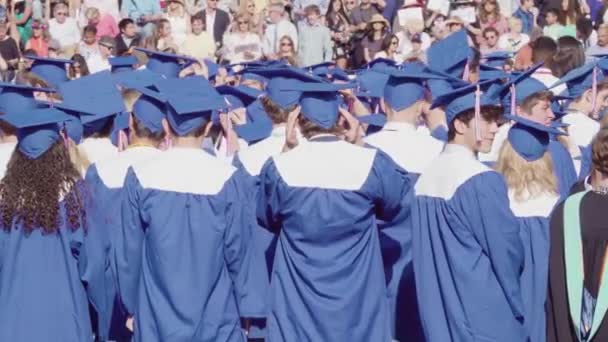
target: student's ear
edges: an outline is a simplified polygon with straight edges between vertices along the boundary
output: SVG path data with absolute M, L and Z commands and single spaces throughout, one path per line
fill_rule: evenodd
M 584 95 L 583 95 L 585 99 L 588 103 L 592 103 L 593 101 L 593 93 L 592 89 L 587 89 L 584 93 Z
M 523 116 L 524 114 L 523 109 L 520 105 L 516 105 L 515 112 L 517 116 Z
M 213 128 L 213 123 L 214 122 L 210 121 L 205 124 L 204 134 L 203 132 L 203 138 L 205 138 L 209 136 L 212 126 Z
M 458 135 L 464 135 L 469 126 L 467 123 L 465 123 L 459 119 L 457 118 L 453 120 L 455 130 Z

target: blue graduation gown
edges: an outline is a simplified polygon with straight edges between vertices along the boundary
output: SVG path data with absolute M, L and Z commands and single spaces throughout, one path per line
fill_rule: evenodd
M 261 172 L 261 184 L 257 204 L 258 221 L 263 227 L 279 234 L 272 274 L 270 297 L 270 312 L 267 319 L 268 341 L 387 341 L 391 339 L 388 298 L 378 235 L 377 219 L 389 221 L 403 216 L 402 200 L 406 194 L 406 179 L 395 164 L 382 152 L 349 144 L 332 137 L 319 137 L 322 141 L 301 142 L 299 146 L 268 161 Z
M 415 188 L 416 197 L 412 211 L 413 229 L 413 259 L 420 312 L 426 338 L 428 342 L 469 342 L 474 341 L 513 342 L 526 341 L 527 334 L 523 325 L 523 306 L 520 288 L 520 273 L 523 266 L 523 249 L 519 234 L 519 226 L 509 206 L 506 186 L 501 176 L 478 161 L 470 150 L 458 145 L 448 144 L 443 152 L 418 179 Z
M 510 206 L 519 223 L 520 229 L 520 235 L 524 249 L 524 267 L 521 276 L 521 287 L 524 310 L 525 324 L 530 337 L 530 341 L 546 342 L 546 328 L 545 305 L 547 289 L 549 249 L 550 245 L 549 238 L 549 218 L 554 207 L 559 201 L 559 196 L 546 194 L 524 201 L 517 201 L 510 193 Z
M 247 194 L 251 191 L 251 182 L 244 173 L 199 149 L 173 148 L 145 163 L 131 167 L 127 174 L 122 209 L 123 246 L 117 253 L 120 290 L 128 310 L 134 314 L 134 342 L 171 341 L 246 341 L 240 326 L 240 317 L 265 317 L 266 309 L 261 292 L 264 286 L 261 261 L 253 257 L 253 248 L 250 242 L 254 214 Z
M 403 204 L 405 217 L 396 225 L 385 222 L 380 222 L 380 240 L 388 289 L 392 317 L 391 321 L 394 338 L 401 341 L 425 341 L 418 315 L 413 268 L 411 261 L 411 229 L 410 209 L 413 198 L 413 187 L 418 176 L 442 151 L 444 144 L 427 133 L 419 131 L 412 124 L 396 122 L 387 122 L 382 130 L 365 138 L 366 143 L 385 152 L 407 173 L 408 183 L 407 195 L 403 199 Z
M 119 240 L 121 236 L 121 207 L 124 181 L 127 173 L 128 167 L 134 164 L 140 163 L 162 152 L 156 148 L 143 146 L 130 148 L 120 153 L 116 157 L 100 161 L 88 167 L 85 180 L 95 201 L 93 202 L 94 212 L 90 223 L 98 229 L 106 230 L 111 242 L 110 263 L 111 267 L 106 270 L 107 296 L 107 303 L 111 308 L 112 316 L 110 322 L 99 322 L 98 327 L 101 339 L 112 338 L 125 338 L 130 335 L 125 326 L 127 317 L 126 312 L 120 304 L 118 296 L 118 288 L 117 269 L 115 255 L 115 247 L 121 245 Z
M 72 232 L 65 221 L 65 203 L 60 202 L 60 228 L 56 233 L 43 235 L 39 228 L 26 235 L 18 224 L 9 232 L 2 230 L 0 234 L 0 341 L 25 341 L 74 342 L 91 341 L 93 336 L 89 314 L 88 300 L 92 303 L 99 316 L 107 317 L 108 309 L 105 305 L 105 281 L 104 272 L 109 263 L 108 259 L 109 243 L 104 231 L 90 227 L 86 233 L 82 228 Z
M 558 181 L 558 190 L 562 199 L 568 197 L 571 188 L 577 180 L 577 176 L 571 156 L 567 149 L 559 142 L 555 140 L 551 140 L 548 147 L 553 163 L 554 171 L 556 177 Z

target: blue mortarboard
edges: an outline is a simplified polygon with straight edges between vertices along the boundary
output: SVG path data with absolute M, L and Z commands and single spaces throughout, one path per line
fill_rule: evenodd
M 588 63 L 578 68 L 572 70 L 565 75 L 557 82 L 550 87 L 553 88 L 561 84 L 565 83 L 568 89 L 569 95 L 575 98 L 579 97 L 588 89 L 592 88 L 594 83 L 601 81 L 604 77 L 601 69 L 597 61 Z
M 196 129 L 202 126 L 210 116 L 212 111 L 224 109 L 228 106 L 223 98 L 210 84 L 205 78 L 197 76 L 179 79 L 169 79 L 156 85 L 164 96 L 165 95 L 168 101 L 167 116 L 168 121 L 174 131 L 180 136 L 186 135 Z
M 162 75 L 154 72 L 147 69 L 143 69 L 139 70 L 130 70 L 122 72 L 112 74 L 114 80 L 117 84 L 127 88 L 132 87 L 149 87 L 154 85 L 166 79 L 167 78 Z
M 573 98 L 569 96 L 563 95 L 556 95 L 552 97 L 551 102 L 551 108 L 556 118 L 557 121 L 567 114 L 567 110 L 566 109 Z
M 377 127 L 382 127 L 386 124 L 387 120 L 386 116 L 384 114 L 376 113 L 366 115 L 356 116 L 357 120 L 362 123 Z
M 74 62 L 66 59 L 60 59 L 31 56 L 25 56 L 33 61 L 31 68 L 31 72 L 42 79 L 50 85 L 48 86 L 57 86 L 68 81 L 69 80 L 67 75 L 66 64 L 70 64 Z
M 466 30 L 462 29 L 435 43 L 430 46 L 427 51 L 427 58 L 429 67 L 448 73 L 454 77 L 458 78 L 462 78 L 466 66 L 472 53 L 472 49 L 468 46 L 468 38 Z
M 358 73 L 355 81 L 357 85 L 355 92 L 357 96 L 362 97 L 380 98 L 384 96 L 384 88 L 389 78 L 389 74 L 384 72 L 377 71 L 371 70 L 363 70 Z
M 506 83 L 496 88 L 497 92 L 496 96 L 501 96 L 503 105 L 508 112 L 509 113 L 514 114 L 515 108 L 510 104 L 513 102 L 517 105 L 521 104 L 525 99 L 536 93 L 549 90 L 541 81 L 540 81 L 530 76 L 543 64 L 538 64 L 523 72 L 516 74 L 512 74 Z
M 273 68 L 249 69 L 249 72 L 261 75 L 269 79 L 266 89 L 268 97 L 281 108 L 286 108 L 297 103 L 302 93 L 294 88 L 294 84 L 298 84 L 302 82 L 318 82 L 324 80 L 305 71 L 300 69 L 288 67 L 271 67 Z
M 338 91 L 352 86 L 352 84 L 333 84 L 321 82 L 316 83 L 308 82 L 295 82 L 294 89 L 303 92 L 299 101 L 302 115 L 320 127 L 328 129 L 332 127 L 336 122 L 338 118 L 338 113 L 341 99 Z
M 132 113 L 142 125 L 152 132 L 155 133 L 159 132 L 163 130 L 162 121 L 166 118 L 167 112 L 167 98 L 159 92 L 143 87 L 134 87 L 133 89 L 138 91 L 142 94 L 133 105 Z
M 0 83 L 0 112 L 2 113 L 21 112 L 38 107 L 38 103 L 34 98 L 34 92 L 48 92 L 46 93 L 54 92 L 53 89 L 33 87 L 26 85 L 19 85 L 8 83 Z
M 253 143 L 266 138 L 271 135 L 273 127 L 272 119 L 270 119 L 265 111 L 263 106 L 259 100 L 256 100 L 247 106 L 247 123 L 242 125 L 237 125 L 233 127 L 238 136 L 249 143 Z
M 54 108 L 40 108 L 21 112 L 14 112 L 0 116 L 0 119 L 8 123 L 17 128 L 18 143 L 17 148 L 30 159 L 35 159 L 39 157 L 58 141 L 61 137 L 60 132 L 61 125 L 66 121 L 71 119 L 70 116 Z
M 493 79 L 502 78 L 501 79 L 510 77 L 508 76 L 510 75 L 500 68 L 495 67 L 485 64 L 480 64 L 479 67 L 479 79 L 480 81 Z
M 168 78 L 177 78 L 182 68 L 182 61 L 189 61 L 193 59 L 186 56 L 177 55 L 169 53 L 162 52 L 141 48 L 134 48 L 137 50 L 143 52 L 147 54 L 149 58 L 145 68 L 156 73 L 163 75 Z
M 497 51 L 485 55 L 481 57 L 481 61 L 485 64 L 490 67 L 498 68 L 502 68 L 506 63 L 506 61 L 512 58 L 512 53 L 504 51 Z
M 109 58 L 109 62 L 111 66 L 111 71 L 115 73 L 116 72 L 120 72 L 132 70 L 134 69 L 134 67 L 138 62 L 137 58 L 133 56 L 121 56 L 119 57 L 113 57 Z
M 243 72 L 241 75 L 241 81 L 249 80 L 256 81 L 261 83 L 265 86 L 268 81 L 268 79 L 260 75 L 248 72 Z
M 425 97 L 426 89 L 423 82 L 431 78 L 441 78 L 441 77 L 425 71 L 423 67 L 414 66 L 410 67 L 405 66 L 402 70 L 396 69 L 389 73 L 389 77 L 384 88 L 383 96 L 386 103 L 393 109 L 399 111 L 407 108 Z
M 63 101 L 55 105 L 60 108 L 76 112 L 90 114 L 91 121 L 119 113 L 125 110 L 123 99 L 121 94 L 110 72 L 108 70 L 85 76 L 60 85 L 59 90 L 63 97 Z
M 317 76 L 334 80 L 349 81 L 348 74 L 344 70 L 340 68 L 335 66 L 335 63 L 331 62 L 325 62 L 318 64 L 314 65 L 303 68 L 305 70 Z
M 261 91 L 248 87 L 244 86 L 231 86 L 223 85 L 215 88 L 221 95 L 227 96 L 227 98 L 230 103 L 230 107 L 234 109 L 248 106 L 258 98 L 262 93 Z
M 385 58 L 377 58 L 360 67 L 359 70 L 371 70 L 383 72 L 388 72 L 392 69 L 396 69 L 398 67 L 396 62 L 393 60 Z
M 440 96 L 450 92 L 454 89 L 461 88 L 470 84 L 466 81 L 465 81 L 460 78 L 455 77 L 445 72 L 428 67 L 424 69 L 428 72 L 441 77 L 437 78 L 436 77 L 428 79 L 427 86 L 431 94 L 433 100 Z
M 483 90 L 488 88 L 496 80 L 490 80 L 455 89 L 448 93 L 442 95 L 433 101 L 432 108 L 443 106 L 446 114 L 446 120 L 448 124 L 454 120 L 457 115 L 467 110 L 475 108 L 476 102 L 476 92 L 478 88 L 482 92 L 479 96 L 479 103 L 480 107 L 487 106 L 499 106 L 499 100 L 497 96 L 491 95 L 496 93 L 492 91 L 483 92 Z
M 112 142 L 115 146 L 119 146 L 119 133 L 122 129 L 124 131 L 129 129 L 129 123 L 130 113 L 125 111 L 118 114 L 114 116 L 112 129 L 111 133 L 110 138 Z
M 523 158 L 528 161 L 534 161 L 542 158 L 548 147 L 551 135 L 565 134 L 553 126 L 546 126 L 541 124 L 524 118 L 520 116 L 505 115 L 505 118 L 515 121 L 515 124 L 509 129 L 508 136 L 508 140 L 516 152 Z

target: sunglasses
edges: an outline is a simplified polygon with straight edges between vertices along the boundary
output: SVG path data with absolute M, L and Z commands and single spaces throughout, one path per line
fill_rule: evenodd
M 255 8 L 255 4 L 250 4 L 246 7 L 251 8 Z
M 247 24 L 250 22 L 246 21 L 238 21 L 238 24 L 242 25 L 243 24 Z
M 486 36 L 486 39 L 494 39 L 498 38 L 494 35 L 490 35 L 492 36 Z
M 67 16 L 68 13 L 66 12 L 58 12 L 57 11 L 56 16 Z
M 292 44 L 288 42 L 283 42 L 282 41 L 281 46 L 292 46 Z
M 72 67 L 75 69 L 79 69 L 80 67 L 80 65 L 78 64 L 72 64 Z
M 36 30 L 37 29 L 46 29 L 46 25 L 32 25 L 32 27 L 31 25 L 32 29 Z

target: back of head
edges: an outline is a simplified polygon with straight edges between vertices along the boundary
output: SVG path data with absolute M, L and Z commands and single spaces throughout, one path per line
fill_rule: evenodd
M 553 56 L 557 50 L 557 44 L 553 39 L 549 37 L 544 36 L 537 39 L 530 44 L 532 48 L 532 60 L 533 64 L 544 63 L 550 62 Z
M 583 46 L 575 37 L 565 36 L 559 38 L 557 42 L 557 50 L 554 55 L 551 62 L 551 68 L 555 77 L 561 77 L 570 71 L 584 65 L 585 61 L 585 55 Z
M 592 168 L 597 171 L 604 175 L 608 176 L 608 127 L 603 127 L 596 135 L 592 142 L 591 146 L 592 152 Z

